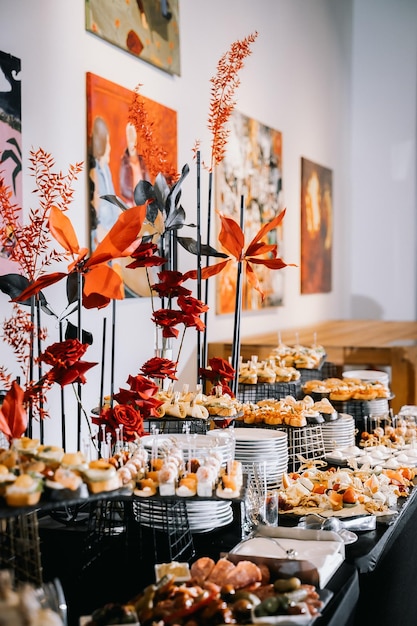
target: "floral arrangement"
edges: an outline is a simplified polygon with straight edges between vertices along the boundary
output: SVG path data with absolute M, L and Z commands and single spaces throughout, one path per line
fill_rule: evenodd
M 149 286 L 156 336 L 162 338 L 164 345 L 179 337 L 181 324 L 183 329 L 176 359 L 160 350 L 142 365 L 137 374 L 128 378 L 128 389 L 112 390 L 108 403 L 101 397 L 98 411 L 90 418 L 100 431 L 112 440 L 132 441 L 143 434 L 143 419 L 155 416 L 162 401 L 156 397 L 165 380 L 176 381 L 180 354 L 186 330 L 196 328 L 198 338 L 206 330 L 207 296 L 201 300 L 201 282 L 221 272 L 231 262 L 237 263 L 238 273 L 245 269 L 247 280 L 263 295 L 252 265 L 262 264 L 272 269 L 281 269 L 287 265 L 277 254 L 277 245 L 265 243 L 265 235 L 280 224 L 284 216 L 283 212 L 263 227 L 247 246 L 241 227 L 232 219 L 221 215 L 220 251 L 201 241 L 199 201 L 197 226 L 186 223 L 185 212 L 180 203 L 182 183 L 190 171 L 187 164 L 179 175 L 164 171 L 164 154 L 154 141 L 152 127 L 137 87 L 130 111 L 130 118 L 146 151 L 147 167 L 155 177 L 154 184 L 140 180 L 134 192 L 135 206 L 129 209 L 114 195 L 105 198 L 122 209 L 118 220 L 92 253 L 80 245 L 70 220 L 66 214 L 73 195 L 73 183 L 82 169 L 82 164 L 71 165 L 66 175 L 53 173 L 53 157 L 41 150 L 31 153 L 31 167 L 40 197 L 40 211 L 31 211 L 28 226 L 19 225 L 17 207 L 10 206 L 8 190 L 0 177 L 0 214 L 4 222 L 0 227 L 0 244 L 11 246 L 10 258 L 17 263 L 21 272 L 0 277 L 0 289 L 11 297 L 14 309 L 14 322 L 18 320 L 25 333 L 12 332 L 13 324 L 3 324 L 4 337 L 14 349 L 19 362 L 25 365 L 25 390 L 0 367 L 0 380 L 10 388 L 0 408 L 0 430 L 11 440 L 22 435 L 28 427 L 27 410 L 42 421 L 46 415 L 45 394 L 53 383 L 78 385 L 77 395 L 79 407 L 82 411 L 80 386 L 86 382 L 85 373 L 96 364 L 81 360 L 92 340 L 82 328 L 81 309 L 103 308 L 123 297 L 122 279 L 111 263 L 118 258 L 131 257 L 130 269 L 145 268 Z M 209 127 L 212 133 L 211 160 L 208 168 L 211 188 L 213 168 L 223 159 L 228 137 L 227 122 L 235 106 L 234 95 L 239 82 L 238 74 L 257 36 L 255 32 L 241 41 L 236 41 L 218 63 L 217 74 L 212 80 Z M 201 380 L 232 395 L 236 392 L 229 384 L 237 381 L 236 356 L 231 364 L 220 358 L 213 359 L 206 365 L 198 344 L 197 372 Z M 40 324 L 41 310 L 67 324 L 65 338 L 42 351 L 41 344 L 47 337 Z M 68 302 L 65 313 L 58 318 L 47 302 L 42 290 L 65 279 Z M 174 247 L 178 244 L 197 257 L 197 268 L 182 274 L 176 267 Z M 46 273 L 47 268 L 58 261 L 68 262 L 67 271 Z M 144 220 L 155 228 L 150 236 L 137 238 Z M 196 238 L 180 236 L 179 232 L 185 225 L 198 229 Z M 197 297 L 183 284 L 189 280 L 197 281 Z M 151 279 L 149 269 L 161 266 L 156 283 Z M 239 295 L 238 291 L 235 333 L 240 325 Z M 210 233 L 211 189 L 209 195 L 207 232 Z M 75 311 L 78 315 L 77 324 L 70 323 L 67 317 Z M 21 306 L 31 306 L 31 317 L 24 316 Z M 194 151 L 199 169 L 199 147 L 197 143 Z M 220 258 L 219 263 L 208 264 L 211 257 Z M 39 366 L 38 377 L 33 372 L 34 362 Z M 46 364 L 52 367 L 46 374 L 42 369 Z M 64 251 L 57 250 L 52 242 L 57 242 Z M 34 357 L 34 346 L 38 343 L 38 356 Z M 161 307 L 155 305 L 156 297 L 160 297 Z M 202 268 L 201 259 L 206 256 L 206 265 Z

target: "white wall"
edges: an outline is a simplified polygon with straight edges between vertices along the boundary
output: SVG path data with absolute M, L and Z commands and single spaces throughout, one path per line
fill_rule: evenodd
M 416 319 L 417 298 L 416 293 L 416 165 L 417 73 L 416 69 L 417 51 L 417 3 L 413 0 L 356 0 L 354 6 L 352 118 L 352 198 L 350 226 L 351 281 L 349 287 L 352 317 L 360 317 L 400 320 Z
M 325 319 L 349 317 L 356 309 L 350 295 L 369 293 L 396 317 L 414 317 L 415 293 L 413 240 L 415 227 L 395 226 L 399 211 L 411 219 L 415 172 L 405 181 L 383 176 L 379 167 L 374 171 L 375 157 L 367 159 L 368 173 L 356 158 L 351 165 L 351 138 L 356 155 L 364 150 L 351 123 L 351 98 L 354 94 L 354 122 L 360 122 L 361 103 L 370 108 L 374 93 L 368 93 L 359 77 L 361 56 L 379 73 L 379 54 L 391 61 L 383 64 L 392 78 L 385 77 L 384 107 L 396 121 L 397 103 L 402 105 L 397 128 L 386 147 L 391 152 L 416 138 L 409 135 L 415 121 L 415 31 L 416 19 L 413 0 L 400 0 L 407 10 L 395 12 L 395 0 L 288 0 L 180 0 L 181 77 L 171 76 L 84 31 L 84 0 L 1 0 L 0 48 L 22 59 L 23 90 L 23 153 L 26 160 L 30 148 L 42 147 L 53 154 L 59 169 L 86 158 L 86 109 L 85 74 L 89 71 L 132 90 L 140 82 L 142 94 L 178 111 L 179 167 L 188 161 L 194 174 L 191 150 L 197 138 L 202 140 L 202 157 L 209 152 L 210 137 L 207 128 L 211 76 L 215 74 L 217 61 L 233 42 L 256 30 L 260 33 L 242 72 L 237 107 L 240 111 L 283 133 L 283 170 L 286 205 L 284 259 L 290 262 L 300 263 L 300 161 L 303 156 L 333 170 L 334 196 L 334 227 L 333 290 L 329 294 L 300 296 L 298 268 L 286 268 L 285 307 L 243 315 L 242 336 L 310 324 Z M 370 293 L 364 289 L 363 257 L 376 243 L 377 261 L 385 260 L 378 240 L 371 235 L 357 247 L 359 219 L 366 198 L 372 197 L 373 187 L 388 184 L 384 213 L 382 238 L 391 233 L 385 252 L 400 243 L 399 233 L 408 235 L 406 255 L 412 276 L 400 312 L 387 306 L 391 286 L 378 280 Z M 142 363 L 152 355 L 152 330 L 148 300 L 120 302 L 117 306 L 116 388 L 124 385 L 128 374 L 137 372 Z M 87 242 L 87 174 L 80 177 L 70 216 L 81 242 Z M 228 339 L 232 336 L 232 317 L 214 315 L 214 285 L 211 289 L 208 341 Z M 404 67 L 404 53 L 392 44 L 388 56 L 383 47 L 386 35 L 399 35 L 406 21 L 409 60 L 403 79 L 388 87 L 397 77 L 397 63 Z M 95 331 L 96 343 L 86 352 L 89 360 L 100 360 L 101 312 L 85 312 L 84 325 Z M 87 409 L 97 404 L 99 391 L 99 368 L 90 372 L 83 390 L 83 401 Z M 181 359 L 182 382 L 195 382 L 194 336 Z M 183 189 L 183 203 L 189 219 L 195 219 L 195 177 L 191 173 Z M 373 140 L 379 149 L 388 132 L 384 117 L 378 121 L 375 115 L 368 151 L 373 154 Z M 368 58 L 361 18 L 367 19 L 376 13 L 374 28 L 375 46 Z M 32 182 L 25 167 L 24 178 L 24 209 L 34 206 Z M 351 87 L 352 59 L 359 86 Z M 380 204 L 365 203 L 374 216 Z M 0 306 L 3 314 L 8 300 L 0 293 Z M 385 278 L 391 267 L 384 261 L 381 271 Z M 387 16 L 391 22 L 388 34 L 384 27 Z M 51 340 L 56 340 L 56 329 L 51 328 Z M 413 91 L 408 90 L 413 70 Z M 374 8 L 382 5 L 381 17 Z M 352 55 L 352 40 L 357 47 Z

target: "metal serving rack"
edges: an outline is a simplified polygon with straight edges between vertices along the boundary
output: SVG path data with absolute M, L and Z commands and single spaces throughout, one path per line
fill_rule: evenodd
M 288 472 L 297 472 L 304 461 L 323 459 L 326 453 L 321 423 L 316 425 L 309 425 L 302 427 L 287 427 L 286 430 L 288 437 L 288 448 L 289 452 L 288 461 Z
M 41 557 L 38 518 L 36 511 L 10 517 L 0 519 L 0 569 L 7 569 L 12 571 L 15 582 L 28 582 L 39 587 L 42 583 L 42 564 Z
M 140 501 L 135 500 L 132 504 L 133 515 L 130 527 L 130 536 L 135 535 L 140 544 L 151 539 L 153 543 L 153 548 L 155 563 L 182 560 L 186 561 L 192 558 L 195 553 L 193 541 L 189 523 L 186 502 L 182 499 L 172 499 L 162 498 L 157 500 L 149 499 L 144 499 Z
M 127 537 L 129 510 L 129 503 L 123 500 L 111 499 L 101 499 L 90 504 L 83 554 L 82 570 L 85 571 L 95 563 L 106 552 L 113 548 L 116 542 L 120 543 L 119 555 L 122 563 L 127 557 Z
M 194 418 L 164 418 L 149 418 L 144 420 L 144 428 L 146 433 L 152 434 L 155 428 L 157 428 L 160 434 L 176 434 L 184 432 L 186 428 L 190 434 L 206 434 L 210 427 L 210 422 L 209 420 Z
M 301 389 L 301 383 L 299 379 L 298 381 L 288 382 L 266 383 L 248 384 L 240 383 L 238 386 L 238 400 L 244 403 L 255 403 L 261 400 L 270 398 L 279 399 L 285 398 L 288 394 L 298 399 L 300 397 Z

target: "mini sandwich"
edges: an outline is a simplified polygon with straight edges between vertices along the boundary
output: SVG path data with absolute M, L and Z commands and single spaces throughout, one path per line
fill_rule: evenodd
M 29 474 L 23 474 L 17 476 L 14 482 L 6 487 L 5 492 L 5 498 L 8 506 L 19 507 L 36 505 L 39 501 L 42 492 L 43 484 L 41 479 L 34 477 Z
M 19 455 L 24 456 L 34 456 L 38 449 L 40 443 L 39 439 L 34 439 L 24 436 L 22 437 L 13 439 L 13 448 L 17 451 Z
M 87 485 L 88 490 L 92 494 L 115 490 L 121 487 L 121 479 L 114 466 L 103 459 L 98 459 L 89 463 L 88 469 L 84 470 L 84 479 Z
M 47 478 L 45 481 L 45 493 L 54 500 L 63 500 L 80 497 L 82 492 L 83 480 L 79 474 L 67 468 L 60 467 L 55 472 L 52 478 Z
M 62 447 L 51 445 L 40 445 L 37 450 L 36 455 L 37 459 L 44 462 L 48 467 L 55 469 L 59 466 L 64 455 L 64 450 Z
M 88 469 L 88 464 L 84 455 L 80 450 L 76 452 L 68 452 L 64 454 L 61 460 L 61 467 L 71 470 L 78 473 L 82 473 L 84 470 Z

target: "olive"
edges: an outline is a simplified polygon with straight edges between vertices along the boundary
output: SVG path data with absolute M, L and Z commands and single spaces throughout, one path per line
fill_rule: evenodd
M 221 587 L 221 591 L 220 592 L 221 596 L 226 602 L 233 601 L 235 597 L 235 593 L 236 593 L 234 586 L 230 584 L 226 584 Z
M 248 600 L 253 606 L 257 606 L 260 602 L 260 601 L 259 597 L 252 593 L 248 591 L 242 590 L 238 590 L 235 592 L 234 599 L 236 601 L 241 599 Z
M 292 577 L 287 579 L 276 579 L 274 583 L 274 589 L 280 593 L 297 590 L 301 585 L 301 580 L 296 577 Z
M 247 599 L 242 598 L 233 603 L 232 607 L 232 611 L 234 616 L 238 623 L 244 623 L 251 618 L 251 613 L 253 608 L 253 604 Z
M 265 610 L 268 615 L 275 615 L 277 612 L 280 606 L 280 600 L 278 596 L 272 596 L 267 598 L 262 602 L 264 610 Z

